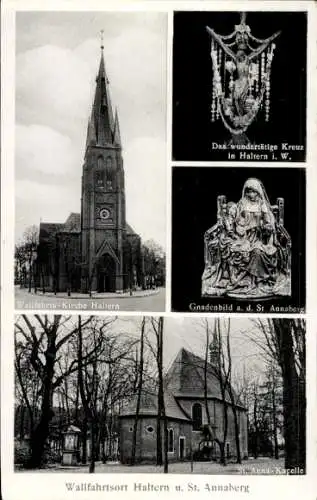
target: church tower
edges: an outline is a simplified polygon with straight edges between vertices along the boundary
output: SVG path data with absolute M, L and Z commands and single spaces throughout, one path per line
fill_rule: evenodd
M 104 292 L 121 291 L 124 287 L 124 251 L 126 236 L 125 194 L 123 161 L 118 116 L 116 112 L 114 117 L 110 98 L 109 85 L 104 62 L 103 47 L 101 45 L 101 57 L 92 110 L 88 125 L 86 146 L 82 177 L 81 218 L 81 235 L 82 289 Z
M 221 347 L 220 349 L 219 339 L 220 341 L 217 331 L 217 327 L 215 323 L 214 328 L 214 330 L 212 335 L 212 339 L 209 345 L 209 363 L 215 367 L 217 369 L 219 369 L 220 363 Z

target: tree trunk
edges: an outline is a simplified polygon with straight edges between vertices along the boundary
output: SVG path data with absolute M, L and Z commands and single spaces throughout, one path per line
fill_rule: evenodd
M 258 452 L 259 432 L 258 428 L 257 411 L 258 411 L 257 404 L 257 396 L 255 395 L 254 405 L 253 410 L 254 430 L 255 430 L 254 437 L 254 458 L 257 459 L 258 457 Z
M 78 381 L 81 398 L 82 403 L 85 414 L 85 418 L 90 429 L 91 433 L 90 463 L 89 472 L 94 472 L 95 466 L 95 459 L 94 455 L 95 447 L 95 432 L 92 412 L 90 408 L 89 403 L 87 399 L 84 386 L 83 373 L 83 341 L 82 336 L 81 317 L 79 314 L 78 319 Z
M 157 434 L 156 445 L 157 449 L 156 460 L 156 465 L 161 466 L 163 463 L 162 443 L 162 439 L 161 420 L 161 410 L 159 407 L 159 410 L 157 418 Z
M 223 412 L 223 433 L 222 440 L 218 439 L 221 454 L 220 463 L 225 466 L 226 464 L 226 456 L 225 451 L 228 428 L 228 413 L 227 392 L 228 382 L 230 385 L 230 375 L 229 368 L 226 369 L 221 330 L 220 319 L 216 317 L 215 324 L 215 337 L 217 341 L 218 350 L 217 357 L 217 373 L 220 385 L 221 394 L 222 398 Z M 228 327 L 230 329 L 230 323 Z
M 30 468 L 38 468 L 43 465 L 44 455 L 46 442 L 49 434 L 49 424 L 53 416 L 52 405 L 52 383 L 54 372 L 54 367 L 56 355 L 56 348 L 55 344 L 56 334 L 52 333 L 48 337 L 48 344 L 45 356 L 46 360 L 43 386 L 44 384 L 44 390 L 41 408 L 41 415 L 40 420 L 31 437 L 31 455 L 28 466 Z
M 235 439 L 236 449 L 237 459 L 237 463 L 240 464 L 242 463 L 241 455 L 240 440 L 240 426 L 239 426 L 237 410 L 235 404 L 236 403 L 232 403 L 232 408 L 234 420 Z M 230 389 L 230 393 L 232 392 Z
M 237 403 L 232 387 L 232 358 L 231 354 L 230 333 L 230 324 L 229 324 L 227 336 L 227 345 L 228 367 L 228 391 L 230 396 L 231 404 L 232 411 L 234 420 L 235 442 L 236 447 L 237 463 L 241 464 L 241 459 L 240 436 L 240 430 L 238 418 L 238 414 L 236 405 Z
M 211 421 L 208 402 L 208 382 L 207 384 L 208 379 L 207 374 L 208 376 L 208 366 L 209 358 L 210 340 L 209 329 L 208 320 L 206 320 L 206 346 L 205 350 L 204 371 L 204 399 L 207 422 L 207 423 L 210 429 L 211 427 Z
M 163 433 L 164 431 L 164 423 L 163 419 L 164 401 L 163 383 L 162 370 L 162 329 L 161 322 L 162 318 L 160 317 L 158 321 L 157 342 L 157 357 L 158 379 L 158 403 L 157 426 L 157 465 L 162 467 L 163 463 L 162 436 L 162 420 L 163 422 Z
M 272 410 L 273 430 L 274 451 L 274 457 L 276 460 L 279 459 L 278 436 L 277 435 L 277 425 L 276 404 L 276 400 L 275 385 L 276 381 L 274 373 L 273 372 L 272 391 Z
M 95 466 L 96 446 L 96 428 L 95 423 L 93 419 L 91 419 L 90 426 L 91 443 L 90 454 L 90 458 L 89 473 L 94 473 L 95 471 Z
M 87 434 L 88 428 L 87 419 L 85 418 L 83 419 L 82 428 L 82 464 L 85 465 L 87 464 Z
M 164 428 L 164 473 L 168 473 L 168 437 L 167 420 L 165 410 L 165 404 L 163 403 L 164 404 L 163 408 Z
M 305 471 L 306 465 L 306 408 L 305 381 L 300 379 L 297 373 L 296 368 L 292 330 L 297 328 L 295 320 L 287 319 L 272 319 L 276 334 L 279 341 L 280 349 L 280 358 L 283 380 L 283 397 L 284 419 L 285 457 L 285 468 L 288 469 L 299 467 Z
M 28 292 L 31 293 L 32 285 L 32 270 L 31 272 L 32 267 L 31 262 L 32 264 L 32 253 L 29 260 L 29 285 Z
M 138 386 L 137 400 L 135 417 L 133 429 L 132 445 L 131 458 L 131 465 L 135 465 L 136 452 L 137 442 L 137 430 L 138 426 L 140 409 L 142 392 L 143 385 L 144 353 L 144 336 L 145 322 L 145 318 L 143 318 L 141 328 L 140 351 L 140 357 L 139 368 L 138 373 L 139 371 L 138 377 L 139 381 Z
M 160 316 L 159 320 L 158 329 L 159 350 L 158 348 L 158 364 L 159 386 L 159 400 L 160 414 L 163 420 L 164 444 L 164 473 L 168 473 L 168 441 L 167 420 L 165 408 L 164 392 L 163 369 L 163 338 L 164 318 Z M 163 442 L 160 438 L 160 444 Z M 160 436 L 161 439 L 161 433 Z
M 221 462 L 225 467 L 227 464 L 225 449 L 227 436 L 228 428 L 228 407 L 224 399 L 223 400 L 224 422 L 223 440 L 221 448 Z

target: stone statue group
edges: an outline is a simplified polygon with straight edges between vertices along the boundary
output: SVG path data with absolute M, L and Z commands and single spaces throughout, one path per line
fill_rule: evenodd
M 291 239 L 284 227 L 284 198 L 278 198 L 275 206 L 271 205 L 262 182 L 254 178 L 249 178 L 244 184 L 241 198 L 237 203 L 232 201 L 227 202 L 226 196 L 218 196 L 217 203 L 217 223 L 207 230 L 204 237 L 205 253 L 205 267 L 202 278 L 202 296 L 225 296 L 246 299 L 291 295 Z

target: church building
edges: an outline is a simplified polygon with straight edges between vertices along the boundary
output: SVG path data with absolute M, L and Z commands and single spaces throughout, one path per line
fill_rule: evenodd
M 219 443 L 223 443 L 226 460 L 235 459 L 237 452 L 236 445 L 234 417 L 233 409 L 236 410 L 239 432 L 240 451 L 242 459 L 248 457 L 247 409 L 236 400 L 232 402 L 228 389 L 223 399 L 221 388 L 221 384 L 211 350 L 210 359 L 206 366 L 206 378 L 205 374 L 205 360 L 195 355 L 183 348 L 179 352 L 168 371 L 165 378 L 164 399 L 168 433 L 168 461 L 203 460 L 220 460 L 220 448 Z M 142 394 L 137 427 L 136 462 L 152 462 L 156 461 L 157 439 L 157 419 L 158 415 L 157 394 L 150 394 L 144 390 Z M 136 408 L 136 399 L 133 399 L 121 413 L 120 418 L 120 459 L 122 463 L 130 463 Z M 225 414 L 227 418 L 227 432 L 225 432 Z M 164 448 L 163 430 L 162 432 L 162 448 Z
M 58 291 L 107 292 L 122 291 L 141 286 L 143 281 L 142 270 L 141 239 L 126 222 L 125 187 L 120 131 L 117 111 L 113 114 L 109 90 L 109 83 L 106 72 L 102 46 L 101 58 L 92 110 L 88 125 L 84 162 L 82 170 L 81 213 L 71 213 L 64 223 L 40 223 L 38 255 L 36 265 L 37 285 L 48 290 Z

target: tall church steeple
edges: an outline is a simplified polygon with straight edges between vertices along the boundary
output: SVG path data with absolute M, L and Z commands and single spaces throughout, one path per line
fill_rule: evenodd
M 102 41 L 101 48 L 101 55 L 98 74 L 96 80 L 96 86 L 90 119 L 89 119 L 82 179 L 82 207 L 81 211 L 82 231 L 82 240 L 81 244 L 82 260 L 87 265 L 84 288 L 90 281 L 92 289 L 100 292 L 122 290 L 128 273 L 127 269 L 128 263 L 126 256 L 126 231 L 124 172 L 118 115 L 114 117 L 111 103 L 108 78 L 106 73 Z
M 103 52 L 104 48 L 101 44 L 101 56 L 98 74 L 96 80 L 96 87 L 92 111 L 88 126 L 86 146 L 93 145 L 104 147 L 114 144 L 115 126 L 109 89 L 109 81 L 106 72 Z

